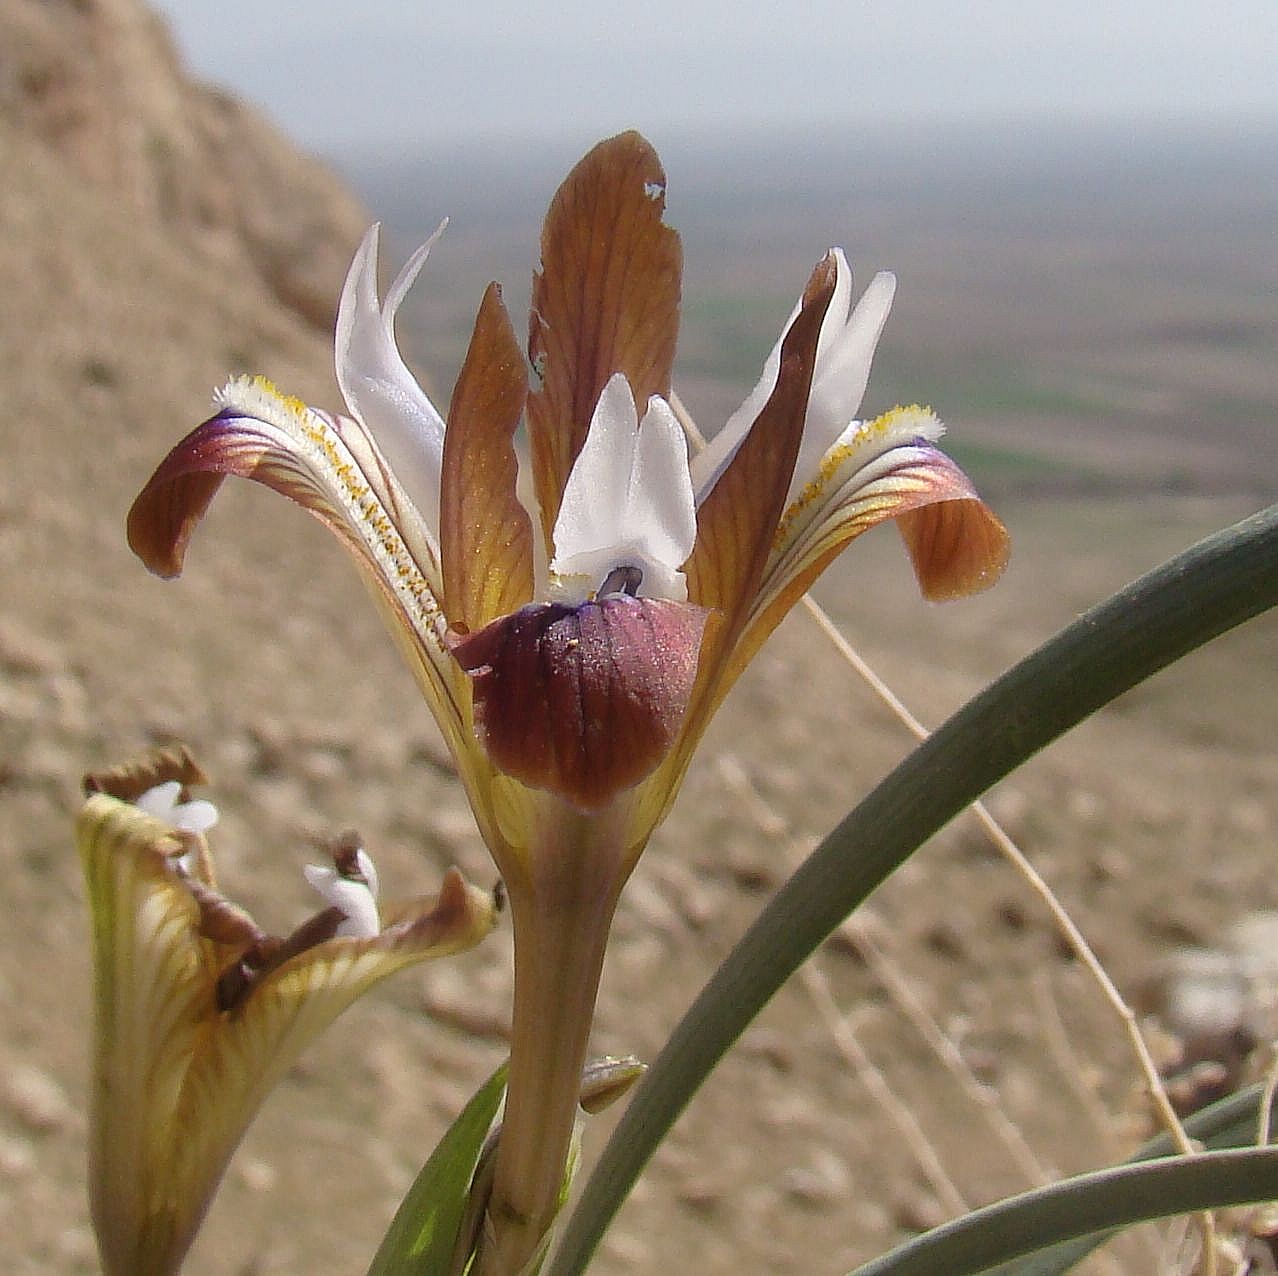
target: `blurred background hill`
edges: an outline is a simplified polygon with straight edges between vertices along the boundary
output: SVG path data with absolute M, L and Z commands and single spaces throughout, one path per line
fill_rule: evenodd
M 82 1188 L 89 988 L 87 926 L 70 832 L 81 774 L 172 736 L 188 740 L 213 777 L 223 882 L 272 929 L 286 929 L 310 905 L 300 873 L 315 839 L 354 824 L 366 837 L 392 895 L 428 890 L 451 862 L 483 882 L 492 872 L 428 716 L 341 554 L 311 519 L 250 484 L 227 485 L 175 585 L 150 579 L 123 544 L 123 512 L 157 460 L 206 413 L 207 393 L 231 371 L 259 371 L 311 402 L 335 406 L 330 325 L 347 259 L 369 216 L 385 218 L 398 257 L 448 215 L 453 219 L 404 315 L 403 342 L 440 402 L 446 399 L 484 283 L 499 278 L 518 317 L 546 200 L 582 147 L 617 125 L 604 118 L 587 136 L 408 148 L 335 146 L 323 162 L 296 148 L 252 106 L 190 77 L 166 24 L 135 0 L 0 0 L 0 999 L 0 1264 L 18 1275 L 97 1270 Z M 1278 269 L 1272 120 L 1187 126 L 901 126 L 895 130 L 651 131 L 670 174 L 670 219 L 684 235 L 688 269 L 678 383 L 700 422 L 712 429 L 747 391 L 811 264 L 831 242 L 846 245 L 862 278 L 890 266 L 902 279 L 867 403 L 930 400 L 953 430 L 952 447 L 1012 527 L 1016 557 L 998 590 L 952 608 L 923 607 L 891 533 L 867 537 L 825 578 L 819 595 L 858 647 L 931 723 L 1081 610 L 1192 539 L 1271 500 L 1278 475 Z M 905 1011 L 905 991 L 932 1014 L 972 1074 L 1054 1174 L 1123 1154 L 1145 1127 L 1120 1033 L 1019 883 L 972 829 L 956 824 L 874 899 L 862 931 L 833 940 L 816 966 L 868 1057 L 915 1116 L 961 1195 L 974 1204 L 1024 1185 L 1036 1173 L 937 1061 Z M 1063 895 L 1126 990 L 1179 945 L 1213 943 L 1242 912 L 1278 904 L 1271 868 L 1278 823 L 1272 672 L 1278 631 L 1265 619 L 1138 690 L 999 787 L 993 805 Z M 810 986 L 780 996 L 688 1113 L 606 1243 L 600 1271 L 840 1272 L 955 1207 L 834 1033 Z M 796 855 L 907 750 L 909 741 L 808 623 L 787 622 L 725 707 L 679 802 L 629 887 L 605 981 L 596 1043 L 649 1056 Z M 510 983 L 507 933 L 453 963 L 403 977 L 353 1010 L 274 1094 L 235 1161 L 188 1268 L 194 1276 L 360 1272 L 426 1149 L 502 1052 Z M 326 100 L 355 89 L 285 57 L 280 70 Z M 1170 1271 L 1156 1238 L 1126 1252 L 1121 1271 Z

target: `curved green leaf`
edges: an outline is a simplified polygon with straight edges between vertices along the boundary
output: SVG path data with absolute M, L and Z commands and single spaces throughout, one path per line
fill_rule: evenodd
M 922 843 L 999 779 L 1097 709 L 1195 648 L 1278 603 L 1278 506 L 1274 506 L 1194 545 L 1084 615 L 981 692 L 912 753 L 843 820 L 790 878 L 698 996 L 637 1091 L 583 1193 L 549 1271 L 555 1276 L 579 1274 L 639 1172 L 702 1081 L 762 1007 L 825 937 Z
M 441 1140 L 403 1200 L 370 1267 L 368 1276 L 449 1276 L 454 1246 L 479 1156 L 505 1091 L 506 1069 L 504 1062 L 474 1095 Z
M 974 1276 L 1020 1256 L 1083 1233 L 1106 1231 L 1177 1214 L 1265 1201 L 1278 1197 L 1278 1146 L 1218 1151 L 1122 1166 L 1071 1178 L 969 1213 L 956 1221 L 928 1232 L 857 1269 L 851 1276 Z
M 1256 1139 L 1262 1086 L 1255 1085 L 1219 1101 L 1188 1118 L 1184 1123 L 1188 1135 L 1208 1148 L 1219 1149 L 1246 1146 Z M 1030 1256 L 1020 1258 L 990 1269 L 989 1276 L 1061 1276 L 1112 1236 L 1112 1232 L 1093 1232 L 1053 1245 Z M 1172 1155 L 1175 1149 L 1169 1136 L 1162 1134 L 1142 1146 L 1129 1160 L 1134 1163 Z

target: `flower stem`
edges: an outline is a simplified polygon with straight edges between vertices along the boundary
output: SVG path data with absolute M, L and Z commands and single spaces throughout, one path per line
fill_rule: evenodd
M 597 822 L 573 814 L 556 831 L 562 840 L 551 850 L 530 856 L 535 868 L 522 887 L 508 881 L 515 941 L 515 984 L 511 1052 L 506 1103 L 487 1222 L 474 1270 L 480 1276 L 515 1276 L 536 1257 L 560 1207 L 564 1172 L 576 1119 L 581 1080 L 609 928 L 624 875 L 603 821 Z

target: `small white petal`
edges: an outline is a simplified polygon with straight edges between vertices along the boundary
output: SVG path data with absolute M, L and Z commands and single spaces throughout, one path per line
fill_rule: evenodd
M 174 779 L 149 788 L 137 798 L 135 805 L 145 813 L 179 831 L 202 834 L 217 823 L 218 811 L 214 804 L 205 800 L 196 800 L 183 803 L 178 801 L 181 791 L 181 784 Z
M 759 381 L 723 426 L 692 459 L 691 470 L 697 505 L 702 503 L 730 462 L 769 398 L 776 383 L 779 371 L 782 342 L 799 310 L 796 306 L 785 326 L 779 339 L 767 358 Z
M 626 516 L 626 534 L 640 543 L 648 560 L 676 571 L 691 555 L 696 539 L 696 508 L 689 467 L 687 439 L 670 406 L 658 396 L 653 396 L 639 429 L 637 450 L 627 503 Z
M 356 863 L 366 882 L 371 895 L 375 900 L 379 895 L 379 881 L 377 871 L 371 858 L 361 846 L 356 852 Z
M 687 587 L 679 569 L 691 553 L 695 538 L 695 510 L 686 439 L 668 403 L 654 395 L 640 424 L 627 378 L 619 373 L 611 378 L 601 395 L 586 440 L 569 476 L 554 531 L 555 556 L 550 565 L 552 595 L 568 601 L 581 601 L 599 589 L 616 568 L 631 566 L 641 571 L 640 595 L 683 601 Z
M 821 325 L 816 352 L 816 362 L 818 366 L 836 343 L 847 324 L 852 303 L 853 274 L 845 254 L 841 248 L 835 247 L 831 251 L 835 261 L 836 274 L 835 287 Z M 795 317 L 799 307 L 798 306 L 785 327 L 787 332 Z
M 402 360 L 395 341 L 394 322 L 397 309 L 444 226 L 414 254 L 395 281 L 384 305 L 378 302 L 377 281 L 379 227 L 376 223 L 366 234 L 355 255 L 342 292 L 336 328 L 335 362 L 338 384 L 350 410 L 372 434 L 395 475 L 434 535 L 438 536 L 444 422 Z
M 217 809 L 214 804 L 206 800 L 194 800 L 174 807 L 172 814 L 172 822 L 175 828 L 186 832 L 202 834 L 215 825 L 219 818 Z
M 182 785 L 176 780 L 170 780 L 149 788 L 137 798 L 135 805 L 147 814 L 158 820 L 169 822 L 174 808 L 177 804 Z
M 333 867 L 307 865 L 302 868 L 307 881 L 329 904 L 344 914 L 345 920 L 339 924 L 336 932 L 339 936 L 374 937 L 381 932 L 380 919 L 373 893 L 368 885 L 342 877 Z

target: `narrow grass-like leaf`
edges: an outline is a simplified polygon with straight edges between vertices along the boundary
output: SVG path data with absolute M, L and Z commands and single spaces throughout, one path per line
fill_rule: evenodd
M 1210 1150 L 1247 1146 L 1255 1141 L 1262 1087 L 1255 1085 L 1221 1100 L 1184 1121 L 1187 1134 Z M 1113 1232 L 1093 1232 L 1057 1244 L 1034 1254 L 991 1268 L 988 1276 L 1061 1276 L 1112 1236 Z M 1169 1136 L 1162 1134 L 1143 1145 L 1130 1159 L 1130 1164 L 1172 1155 L 1175 1149 Z
M 1278 505 L 1205 539 L 1097 606 L 1031 654 L 970 701 L 907 758 L 841 822 L 784 885 L 699 995 L 636 1092 L 583 1193 L 549 1271 L 555 1276 L 579 1274 L 641 1169 L 698 1087 L 742 1031 L 802 962 L 877 886 L 935 832 L 1005 775 L 1096 710 L 1192 650 L 1278 603 Z
M 1278 1197 L 1278 1146 L 1217 1151 L 1116 1167 L 1075 1177 L 996 1203 L 928 1232 L 857 1269 L 851 1276 L 975 1276 L 1010 1260 L 1082 1233 L 1105 1231 L 1178 1214 L 1265 1201 Z
M 447 1276 L 452 1258 L 454 1244 L 478 1158 L 505 1090 L 506 1067 L 504 1063 L 480 1088 L 447 1131 L 404 1198 L 369 1269 L 368 1276 Z

